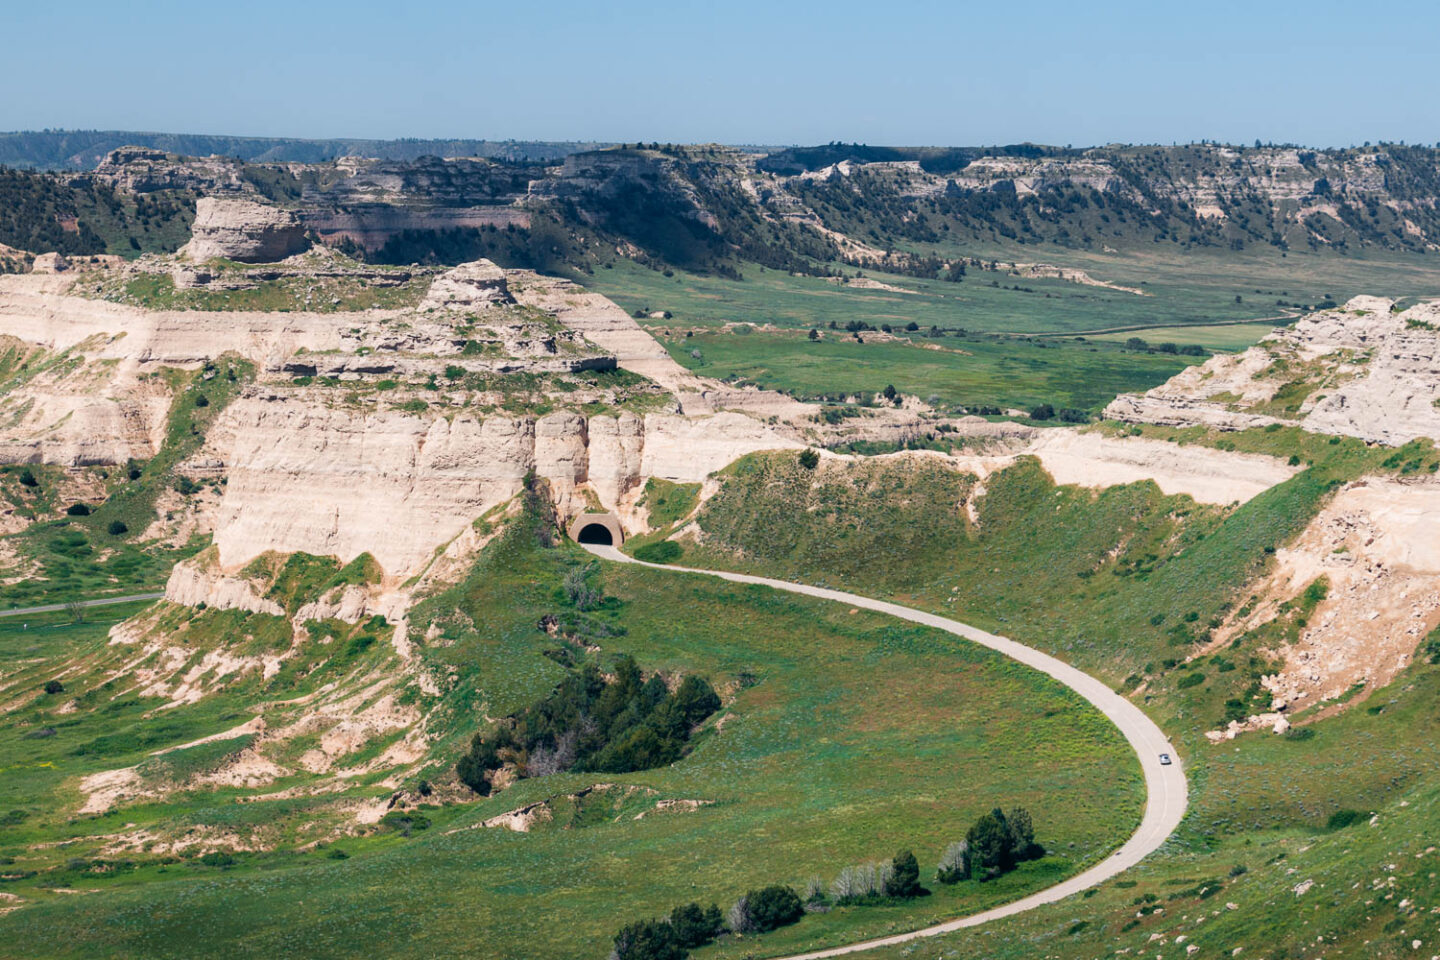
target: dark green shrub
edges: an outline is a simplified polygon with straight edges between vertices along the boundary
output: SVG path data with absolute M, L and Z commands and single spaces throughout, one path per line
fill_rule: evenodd
M 385 815 L 380 821 L 381 825 L 393 829 L 407 837 L 414 831 L 422 831 L 430 827 L 430 820 L 422 814 L 416 811 L 393 810 Z
M 199 858 L 199 862 L 206 866 L 223 868 L 231 866 L 237 863 L 235 859 L 230 853 L 222 851 L 212 851 L 203 855 Z
M 666 540 L 644 545 L 635 550 L 634 556 L 641 561 L 652 563 L 667 564 L 679 559 L 683 552 L 681 545 L 675 542 Z
M 89 516 L 91 512 L 90 508 L 84 502 L 77 502 L 66 508 L 66 514 L 70 516 Z
M 686 948 L 681 945 L 671 924 L 662 920 L 644 920 L 627 925 L 621 929 L 614 939 L 612 957 L 616 960 L 684 960 L 688 955 Z
M 1052 419 L 1056 416 L 1054 407 L 1050 404 L 1044 403 L 1035 406 L 1031 408 L 1028 415 L 1031 420 L 1040 421 L 1047 421 Z
M 981 816 L 967 833 L 966 840 L 970 848 L 973 866 L 978 869 L 980 879 L 985 880 L 1000 875 L 1013 867 L 1014 863 L 1009 832 L 1003 812 L 997 808 L 990 813 Z
M 1010 836 L 1012 857 L 1017 863 L 1037 859 L 1044 855 L 1044 849 L 1036 842 L 1031 817 L 1025 808 L 1014 807 L 1006 815 L 1006 824 Z
M 128 526 L 122 521 L 118 520 L 114 520 L 109 523 L 107 530 L 111 536 L 119 536 L 128 532 Z
M 673 930 L 675 938 L 681 947 L 688 950 L 703 946 L 718 936 L 723 929 L 723 917 L 717 905 L 702 909 L 698 903 L 692 903 L 675 908 L 669 916 L 669 923 Z
M 27 467 L 20 472 L 19 479 L 20 484 L 26 487 L 33 488 L 38 487 L 38 481 L 31 469 Z
M 198 408 L 203 408 L 208 407 L 209 403 L 208 397 L 202 393 L 197 395 L 195 399 L 195 406 Z
M 886 882 L 884 893 L 888 896 L 900 899 L 909 899 L 920 895 L 924 892 L 919 882 L 919 865 L 912 851 L 905 850 L 898 853 L 893 859 L 891 865 L 892 871 Z
M 812 449 L 806 449 L 799 454 L 798 459 L 799 465 L 806 470 L 814 470 L 818 465 L 820 458 L 818 452 Z
M 1332 813 L 1327 820 L 1326 825 L 1327 830 L 1338 830 L 1350 827 L 1362 822 L 1367 819 L 1366 815 L 1353 809 L 1341 809 Z
M 48 695 L 56 695 L 64 692 L 64 687 L 62 682 L 57 679 L 53 679 L 46 682 L 44 686 L 44 692 Z
M 1206 678 L 1204 674 L 1199 672 L 1191 672 L 1180 678 L 1176 685 L 1178 689 L 1186 689 L 1201 685 L 1205 682 Z
M 792 888 L 782 885 L 773 885 L 748 892 L 746 898 L 751 923 L 757 932 L 768 932 L 796 922 L 804 915 L 803 904 L 799 896 Z

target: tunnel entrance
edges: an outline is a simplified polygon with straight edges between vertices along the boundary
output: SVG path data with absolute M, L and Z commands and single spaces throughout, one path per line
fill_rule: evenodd
M 610 531 L 603 523 L 590 523 L 582 527 L 577 538 L 578 542 L 584 544 L 614 545 L 614 538 Z
M 596 512 L 581 514 L 573 519 L 568 526 L 567 533 L 572 540 L 582 544 L 617 546 L 624 542 L 624 533 L 617 516 L 612 513 L 601 513 Z

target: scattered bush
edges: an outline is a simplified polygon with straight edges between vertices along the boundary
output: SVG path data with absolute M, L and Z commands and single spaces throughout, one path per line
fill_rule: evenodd
M 20 484 L 29 488 L 34 488 L 38 487 L 38 481 L 31 469 L 27 467 L 21 471 L 18 479 Z
M 1031 420 L 1040 421 L 1047 421 L 1052 419 L 1056 416 L 1054 407 L 1050 404 L 1044 403 L 1031 408 L 1028 415 Z
M 199 858 L 199 862 L 206 866 L 224 868 L 234 865 L 236 862 L 235 858 L 230 853 L 223 851 L 212 851 L 203 855 Z
M 53 679 L 46 682 L 44 689 L 45 694 L 52 695 L 63 693 L 65 689 L 63 683 L 57 679 Z
M 1177 689 L 1186 689 L 1201 685 L 1205 682 L 1206 678 L 1205 674 L 1198 672 L 1192 672 L 1186 674 L 1178 680 L 1176 685 Z
M 81 517 L 90 515 L 91 511 L 87 504 L 81 502 L 77 502 L 66 508 L 66 514 L 70 516 L 76 516 Z
M 119 536 L 128 532 L 128 526 L 122 521 L 118 520 L 114 520 L 109 523 L 107 530 L 111 536 Z
M 699 903 L 692 903 L 674 908 L 667 920 L 674 931 L 675 938 L 682 948 L 689 950 L 704 946 L 718 936 L 724 929 L 723 917 L 717 905 L 702 909 Z
M 582 612 L 592 609 L 600 605 L 604 598 L 603 591 L 592 587 L 588 580 L 590 574 L 599 567 L 597 563 L 573 568 L 564 576 L 563 587 L 569 600 Z
M 799 465 L 806 470 L 813 470 L 818 466 L 820 458 L 818 452 L 812 449 L 806 449 L 799 454 L 798 459 Z
M 203 408 L 208 407 L 209 403 L 208 397 L 202 393 L 197 395 L 195 399 L 195 406 L 198 408 Z

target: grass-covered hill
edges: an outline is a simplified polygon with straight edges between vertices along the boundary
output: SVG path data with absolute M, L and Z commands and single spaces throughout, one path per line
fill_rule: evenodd
M 914 849 L 931 896 L 838 908 L 744 943 L 769 952 L 851 940 L 1006 901 L 1102 858 L 1137 822 L 1139 773 L 1119 734 L 1076 696 L 1035 673 L 952 637 L 831 604 L 664 571 L 596 566 L 573 546 L 554 544 L 534 505 L 518 514 L 466 577 L 412 612 L 414 656 L 401 658 L 382 622 L 312 621 L 299 633 L 283 617 L 163 606 L 140 620 L 169 653 L 106 643 L 107 623 L 51 618 L 0 626 L 0 652 L 7 683 L 3 889 L 18 908 L 0 916 L 0 936 L 34 956 L 351 956 L 358 941 L 374 956 L 603 957 L 617 928 L 692 901 L 729 905 L 745 891 L 776 883 L 827 888 L 846 867 Z M 704 676 L 720 694 L 723 705 L 691 734 L 689 752 L 673 764 L 632 772 L 574 770 L 500 780 L 487 798 L 462 787 L 454 772 L 474 733 L 544 700 L 580 663 L 623 672 L 623 655 L 652 677 Z M 941 852 L 993 806 L 1030 808 L 1045 854 L 992 882 L 931 883 Z M 291 560 L 263 590 L 293 615 L 305 596 L 330 582 Z M 229 673 L 200 671 L 193 698 L 169 681 L 137 689 L 137 652 L 178 679 L 203 663 L 230 662 Z M 129 771 L 113 801 L 94 801 L 117 771 Z M 529 821 L 526 833 L 486 823 L 513 813 Z M 246 659 L 275 662 L 277 669 L 236 669 Z M 408 726 L 359 724 L 410 715 Z
M 1203 507 L 1140 484 L 1096 492 L 1055 486 L 1037 465 L 1023 463 L 986 477 L 982 489 L 953 468 L 920 458 L 803 464 L 792 454 L 759 455 L 736 464 L 716 495 L 675 523 L 698 533 L 679 537 L 680 551 L 641 545 L 642 554 L 674 563 L 728 567 L 883 596 L 986 626 L 1065 658 L 1138 700 L 1180 745 L 1191 781 L 1191 808 L 1183 827 L 1161 852 L 1115 883 L 1030 915 L 876 956 L 1011 957 L 1091 957 L 1125 950 L 1169 953 L 1191 942 L 1216 955 L 1307 956 L 1323 942 L 1326 956 L 1403 956 L 1435 935 L 1429 915 L 1437 894 L 1427 838 L 1436 830 L 1440 771 L 1431 706 L 1440 682 L 1432 641 L 1422 641 L 1411 665 L 1348 712 L 1307 710 L 1285 736 L 1262 731 L 1214 744 L 1203 735 L 1234 718 L 1270 708 L 1259 678 L 1277 670 L 1276 649 L 1292 643 L 1324 588 L 1300 589 L 1273 623 L 1216 648 L 1206 640 L 1340 483 L 1362 475 L 1426 472 L 1438 458 L 1427 446 L 1406 453 L 1277 429 L 1223 437 L 1153 430 L 1154 436 L 1261 451 L 1296 450 L 1310 468 L 1238 508 Z M 722 947 L 704 956 L 738 957 L 745 951 Z

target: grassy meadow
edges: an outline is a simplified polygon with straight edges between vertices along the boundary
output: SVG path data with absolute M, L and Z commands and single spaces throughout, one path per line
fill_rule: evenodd
M 676 360 L 699 375 L 741 381 L 788 392 L 802 399 L 820 399 L 858 392 L 878 393 L 891 384 L 901 393 L 916 395 L 942 409 L 987 406 L 1026 409 L 1041 403 L 1091 410 L 1101 408 L 1121 392 L 1143 390 L 1158 385 L 1200 358 L 1123 350 L 1119 344 L 1078 343 L 1071 340 L 1017 339 L 979 335 L 933 340 L 918 336 L 879 340 L 870 334 L 864 343 L 830 330 L 822 340 L 812 342 L 801 332 L 736 327 L 726 331 L 701 332 L 689 337 L 659 335 Z
M 295 775 L 263 789 L 302 788 L 287 800 L 252 799 L 243 789 L 194 790 L 105 814 L 76 817 L 78 775 L 124 765 L 155 766 L 149 752 L 232 727 L 253 714 L 244 705 L 298 696 L 352 672 L 397 670 L 387 644 L 374 644 L 354 663 L 330 664 L 316 647 L 279 688 L 254 676 L 199 702 L 156 713 L 157 700 L 109 693 L 102 625 L 58 626 L 42 641 L 0 633 L 0 649 L 27 690 L 67 663 L 65 695 L 38 697 L 6 715 L 0 750 L 10 816 L 0 834 L 0 851 L 13 875 L 2 888 L 31 902 L 0 918 L 0 939 L 32 944 L 31 956 L 350 956 L 358 948 L 388 956 L 603 957 L 618 926 L 692 900 L 726 905 L 746 889 L 774 882 L 802 884 L 813 874 L 828 882 L 847 865 L 914 848 L 928 882 L 942 848 L 992 805 L 1029 807 L 1049 855 L 991 884 L 929 885 L 935 894 L 903 905 L 839 909 L 761 938 L 732 941 L 725 956 L 840 943 L 999 903 L 1051 882 L 1105 855 L 1138 821 L 1142 792 L 1138 769 L 1118 733 L 1082 700 L 1038 674 L 950 636 L 829 603 L 688 575 L 609 565 L 588 574 L 609 599 L 584 615 L 568 607 L 560 582 L 567 571 L 592 561 L 573 547 L 542 548 L 523 524 L 491 546 L 470 576 L 420 611 L 444 631 L 422 650 L 427 669 L 456 678 L 440 695 L 406 694 L 425 709 L 440 740 L 425 775 L 438 782 L 483 716 L 499 716 L 543 697 L 564 671 L 545 651 L 556 643 L 534 625 L 546 611 L 582 620 L 601 648 L 597 662 L 630 653 L 644 669 L 705 675 L 726 695 L 726 707 L 696 735 L 694 753 L 670 767 L 629 774 L 568 773 L 521 781 L 489 798 L 422 808 L 432 825 L 409 835 L 368 827 L 312 845 L 314 821 L 349 819 Z M 229 865 L 106 846 L 137 825 L 158 835 L 186 824 L 215 823 L 242 836 L 269 837 L 278 849 L 235 853 Z M 479 827 L 485 819 L 547 799 L 554 818 L 525 834 Z M 206 636 L 253 634 L 252 644 L 269 643 L 256 618 L 224 621 L 205 611 Z M 198 768 L 215 761 L 209 750 L 193 747 L 174 762 Z M 384 796 L 377 774 L 361 780 L 348 796 Z M 660 800 L 704 800 L 695 810 L 656 811 Z M 71 695 L 81 708 L 60 712 Z M 220 741 L 218 754 L 243 746 Z M 611 788 L 575 797 L 602 782 Z

